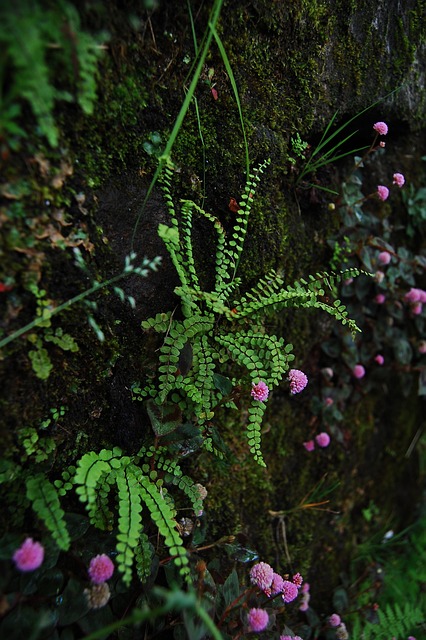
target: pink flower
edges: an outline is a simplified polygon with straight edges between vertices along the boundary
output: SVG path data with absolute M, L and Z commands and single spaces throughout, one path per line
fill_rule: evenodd
M 386 123 L 384 122 L 378 122 L 373 125 L 373 129 L 380 135 L 386 135 L 388 132 L 388 127 Z
M 422 303 L 426 303 L 426 291 L 419 289 L 419 301 Z
M 413 314 L 414 315 L 420 315 L 422 312 L 422 303 L 420 302 L 415 302 L 411 307 L 411 311 Z
M 339 615 L 335 613 L 329 617 L 328 621 L 331 627 L 336 627 L 340 625 L 341 621 L 341 619 Z
M 43 562 L 44 558 L 44 547 L 38 542 L 34 542 L 33 539 L 28 537 L 14 553 L 13 558 L 17 569 L 23 572 L 33 571 L 39 568 Z
M 401 188 L 404 184 L 405 182 L 405 178 L 403 174 L 399 173 L 395 173 L 394 175 L 393 173 L 393 184 L 394 184 Z
M 356 364 L 352 371 L 352 372 L 355 378 L 360 379 L 365 376 L 365 368 L 360 364 Z
M 293 583 L 287 580 L 283 580 L 283 593 L 282 597 L 285 603 L 288 603 L 292 601 L 296 598 L 298 594 L 298 590 L 297 586 Z
M 301 392 L 305 388 L 308 383 L 308 379 L 306 375 L 302 371 L 295 369 L 291 369 L 288 375 L 288 379 L 290 383 L 290 393 L 294 395 Z
M 309 452 L 313 451 L 315 449 L 315 445 L 314 440 L 310 440 L 303 443 L 304 448 Z
M 261 402 L 265 401 L 268 397 L 269 393 L 269 389 L 265 382 L 261 380 L 257 384 L 253 383 L 252 384 L 251 396 L 256 400 Z
M 299 610 L 303 612 L 307 611 L 309 609 L 309 605 L 308 601 L 304 599 L 301 603 L 299 607 Z M 309 595 L 308 593 L 307 595 Z
M 326 432 L 322 432 L 316 436 L 315 439 L 318 446 L 323 448 L 327 447 L 330 443 L 330 437 Z
M 282 592 L 284 587 L 283 588 L 284 581 L 282 577 L 278 574 L 274 572 L 272 582 L 270 590 L 272 595 L 274 596 Z
M 380 264 L 385 265 L 389 264 L 391 260 L 391 254 L 387 251 L 383 251 L 378 254 L 378 260 Z
M 374 279 L 379 285 L 384 279 L 385 275 L 382 271 L 378 270 L 374 275 Z
M 374 359 L 376 363 L 380 365 L 380 366 L 384 364 L 384 358 L 381 354 L 377 354 Z
M 386 144 L 384 141 L 380 141 L 379 145 L 381 148 L 385 148 Z
M 303 585 L 302 589 L 302 593 L 307 594 L 305 593 L 309 593 L 310 589 L 310 584 L 306 582 Z
M 385 186 L 382 185 L 378 185 L 377 190 L 377 194 L 380 200 L 384 201 L 388 198 L 389 194 L 389 189 Z
M 416 288 L 411 288 L 410 291 L 405 294 L 404 299 L 407 302 L 416 302 L 420 301 L 421 296 L 420 289 Z
M 300 573 L 295 573 L 297 574 L 293 575 L 293 583 L 299 588 L 300 588 L 303 582 L 303 578 Z
M 91 581 L 95 584 L 100 584 L 111 578 L 113 574 L 114 570 L 114 565 L 111 559 L 105 554 L 100 554 L 91 559 L 88 571 Z
M 274 575 L 274 571 L 270 565 L 264 562 L 260 562 L 255 564 L 250 571 L 250 581 L 264 591 L 269 590 L 273 581 Z
M 269 621 L 269 617 L 268 613 L 264 610 L 259 608 L 251 608 L 248 614 L 247 620 L 250 630 L 255 632 L 259 632 L 264 630 L 267 626 Z
M 378 304 L 382 304 L 385 302 L 386 298 L 387 297 L 383 294 L 379 293 L 374 298 L 375 303 Z

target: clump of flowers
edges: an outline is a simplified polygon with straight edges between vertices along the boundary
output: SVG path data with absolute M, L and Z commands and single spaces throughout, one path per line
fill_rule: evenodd
M 293 601 L 298 595 L 298 587 L 294 583 L 287 580 L 283 580 L 282 598 L 286 604 Z
M 103 583 L 112 577 L 114 570 L 114 565 L 111 559 L 105 554 L 100 554 L 91 559 L 88 571 L 89 576 L 91 580 L 94 584 L 99 584 Z
M 266 383 L 262 380 L 257 383 L 253 383 L 252 386 L 251 395 L 254 399 L 258 401 L 263 402 L 268 398 L 269 393 L 269 389 Z
M 259 608 L 251 608 L 248 614 L 247 620 L 250 631 L 257 632 L 263 631 L 267 626 L 269 621 L 269 617 L 268 613 L 264 610 Z
M 293 575 L 293 583 L 299 588 L 301 587 L 303 582 L 303 578 L 300 573 L 295 573 L 297 574 Z
M 305 373 L 297 369 L 291 369 L 288 374 L 288 378 L 290 385 L 290 393 L 293 395 L 301 392 L 306 387 L 308 383 L 308 379 Z
M 259 587 L 262 591 L 267 592 L 271 587 L 275 575 L 273 568 L 267 563 L 263 562 L 259 562 L 253 566 L 250 572 L 250 579 L 253 584 Z
M 44 558 L 44 548 L 39 542 L 35 542 L 32 538 L 28 537 L 17 550 L 13 553 L 13 560 L 15 563 L 17 569 L 23 572 L 33 571 L 39 568 L 43 562 Z

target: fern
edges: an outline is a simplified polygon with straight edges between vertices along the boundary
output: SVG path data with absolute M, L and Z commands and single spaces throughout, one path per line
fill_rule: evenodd
M 171 394 L 187 418 L 196 420 L 204 429 L 204 445 L 208 450 L 218 452 L 213 442 L 210 423 L 219 404 L 232 405 L 232 389 L 226 392 L 215 385 L 218 364 L 231 360 L 243 368 L 242 385 L 264 381 L 270 389 L 278 385 L 288 372 L 290 363 L 294 358 L 291 345 L 285 343 L 284 339 L 268 335 L 261 328 L 266 315 L 288 308 L 311 308 L 324 310 L 349 328 L 353 336 L 359 329 L 340 300 L 329 302 L 325 295 L 325 288 L 333 292 L 338 282 L 361 273 L 355 269 L 339 273 L 319 273 L 286 286 L 281 275 L 272 270 L 251 289 L 238 299 L 236 295 L 240 281 L 235 275 L 243 250 L 253 199 L 263 173 L 270 161 L 262 164 L 250 174 L 242 196 L 234 226 L 228 238 L 219 219 L 190 200 L 182 200 L 179 215 L 175 207 L 172 195 L 173 166 L 170 161 L 163 170 L 162 185 L 171 225 L 160 225 L 159 234 L 165 243 L 181 283 L 174 291 L 181 299 L 183 320 L 176 320 L 171 313 L 159 314 L 142 322 L 142 328 L 166 334 L 159 351 L 158 386 L 148 385 L 139 395 L 150 396 L 159 404 L 165 403 Z M 203 217 L 212 224 L 216 232 L 215 280 L 213 290 L 204 290 L 197 271 L 192 238 L 194 216 Z M 247 433 L 250 450 L 259 464 L 264 465 L 260 447 L 261 424 L 266 408 L 266 404 L 253 400 L 248 411 Z M 181 364 L 185 350 L 192 352 L 192 363 L 182 371 Z
M 37 474 L 26 479 L 26 494 L 28 499 L 31 503 L 34 510 L 51 533 L 53 538 L 58 546 L 62 550 L 68 550 L 70 543 L 70 538 L 66 526 L 64 518 L 64 512 L 61 508 L 57 491 L 55 487 L 42 472 Z
M 426 619 L 424 606 L 416 605 L 410 602 L 406 602 L 400 606 L 398 603 L 392 605 L 388 604 L 384 609 L 379 608 L 377 612 L 378 616 L 378 623 L 373 623 L 366 621 L 362 622 L 357 618 L 353 631 L 354 640 L 385 640 L 391 637 L 395 638 L 399 640 L 405 639 L 410 632 L 414 633 L 417 625 L 424 624 Z
M 130 584 L 136 553 L 140 559 L 141 550 L 146 546 L 146 536 L 142 522 L 142 510 L 146 508 L 157 528 L 182 575 L 188 575 L 188 561 L 181 537 L 178 532 L 173 502 L 163 487 L 164 481 L 177 485 L 190 499 L 194 509 L 202 509 L 192 480 L 183 475 L 177 464 L 170 461 L 162 454 L 158 456 L 158 469 L 166 474 L 165 480 L 160 478 L 158 472 L 151 469 L 147 463 L 139 466 L 139 459 L 146 453 L 143 449 L 135 457 L 123 456 L 119 448 L 111 450 L 103 450 L 98 453 L 92 452 L 87 453 L 78 461 L 74 481 L 77 486 L 76 492 L 86 505 L 90 520 L 95 527 L 104 528 L 106 502 L 99 502 L 98 493 L 104 493 L 104 497 L 108 497 L 114 484 L 117 491 L 117 563 L 125 583 Z M 147 457 L 152 458 L 153 454 L 152 450 Z M 107 508 L 107 514 L 113 515 Z

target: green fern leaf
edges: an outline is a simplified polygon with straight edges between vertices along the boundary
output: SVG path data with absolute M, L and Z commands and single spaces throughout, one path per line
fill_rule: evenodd
M 26 495 L 36 513 L 43 521 L 58 546 L 62 550 L 68 550 L 70 543 L 70 538 L 66 526 L 64 518 L 64 512 L 61 507 L 57 490 L 42 472 L 37 474 L 26 479 Z

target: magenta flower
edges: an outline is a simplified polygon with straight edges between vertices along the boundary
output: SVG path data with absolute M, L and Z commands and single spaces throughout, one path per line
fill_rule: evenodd
M 309 593 L 310 589 L 310 584 L 306 582 L 305 582 L 302 587 L 302 593 L 307 594 L 305 593 Z
M 376 363 L 380 365 L 380 366 L 384 364 L 384 359 L 383 355 L 379 354 L 377 354 L 374 359 Z
M 420 315 L 422 312 L 422 304 L 421 302 L 417 302 L 413 304 L 411 308 L 411 313 L 412 311 L 413 315 Z
M 305 388 L 308 383 L 308 379 L 306 375 L 302 371 L 295 369 L 291 369 L 288 375 L 288 379 L 290 383 L 290 393 L 294 395 L 301 392 Z
M 44 547 L 38 542 L 34 542 L 33 539 L 28 537 L 14 553 L 13 558 L 17 569 L 23 572 L 33 571 L 39 568 L 43 562 L 44 558 Z
M 386 135 L 388 132 L 388 127 L 386 123 L 384 122 L 378 122 L 373 125 L 373 129 L 380 135 Z
M 394 175 L 393 173 L 393 184 L 394 184 L 401 188 L 404 184 L 405 182 L 405 178 L 403 174 L 399 173 L 395 173 Z
M 293 575 L 293 583 L 299 588 L 300 588 L 303 582 L 303 578 L 300 573 L 295 573 L 297 574 Z
M 288 603 L 292 601 L 297 597 L 298 593 L 298 589 L 296 585 L 294 583 L 284 579 L 283 584 L 283 593 L 282 597 L 285 603 Z
M 389 189 L 385 186 L 382 185 L 378 185 L 377 190 L 377 194 L 380 200 L 384 201 L 388 198 L 389 194 Z
M 330 626 L 332 627 L 336 627 L 340 625 L 341 621 L 341 619 L 339 615 L 335 613 L 331 615 L 328 620 Z
M 255 632 L 259 632 L 264 630 L 267 626 L 269 621 L 269 617 L 268 613 L 264 610 L 259 608 L 251 608 L 248 614 L 247 620 L 250 630 Z
M 389 264 L 391 260 L 391 254 L 387 251 L 383 251 L 378 254 L 378 260 L 380 264 L 385 265 Z
M 283 591 L 284 585 L 284 579 L 279 574 L 275 573 L 274 573 L 272 582 L 270 590 L 272 595 L 274 596 Z
M 358 364 L 353 368 L 352 372 L 355 378 L 360 379 L 364 377 L 365 373 L 365 369 L 362 364 Z
M 314 440 L 310 440 L 302 443 L 305 449 L 309 452 L 311 452 L 315 449 L 315 445 Z
M 260 562 L 255 564 L 250 571 L 250 578 L 251 582 L 257 586 L 262 590 L 265 591 L 269 590 L 272 584 L 274 577 L 274 571 L 270 565 L 264 562 Z
M 330 443 L 330 436 L 325 432 L 320 432 L 315 438 L 316 442 L 318 446 L 323 448 L 327 447 Z
M 253 383 L 252 384 L 251 396 L 256 400 L 261 402 L 265 401 L 268 397 L 269 393 L 269 389 L 266 383 L 261 380 L 257 384 Z
M 378 304 L 382 304 L 386 301 L 386 297 L 384 294 L 378 293 L 374 298 L 375 303 Z
M 113 574 L 114 570 L 114 565 L 111 559 L 105 554 L 100 554 L 91 559 L 88 571 L 91 581 L 95 584 L 100 584 L 110 579 Z

